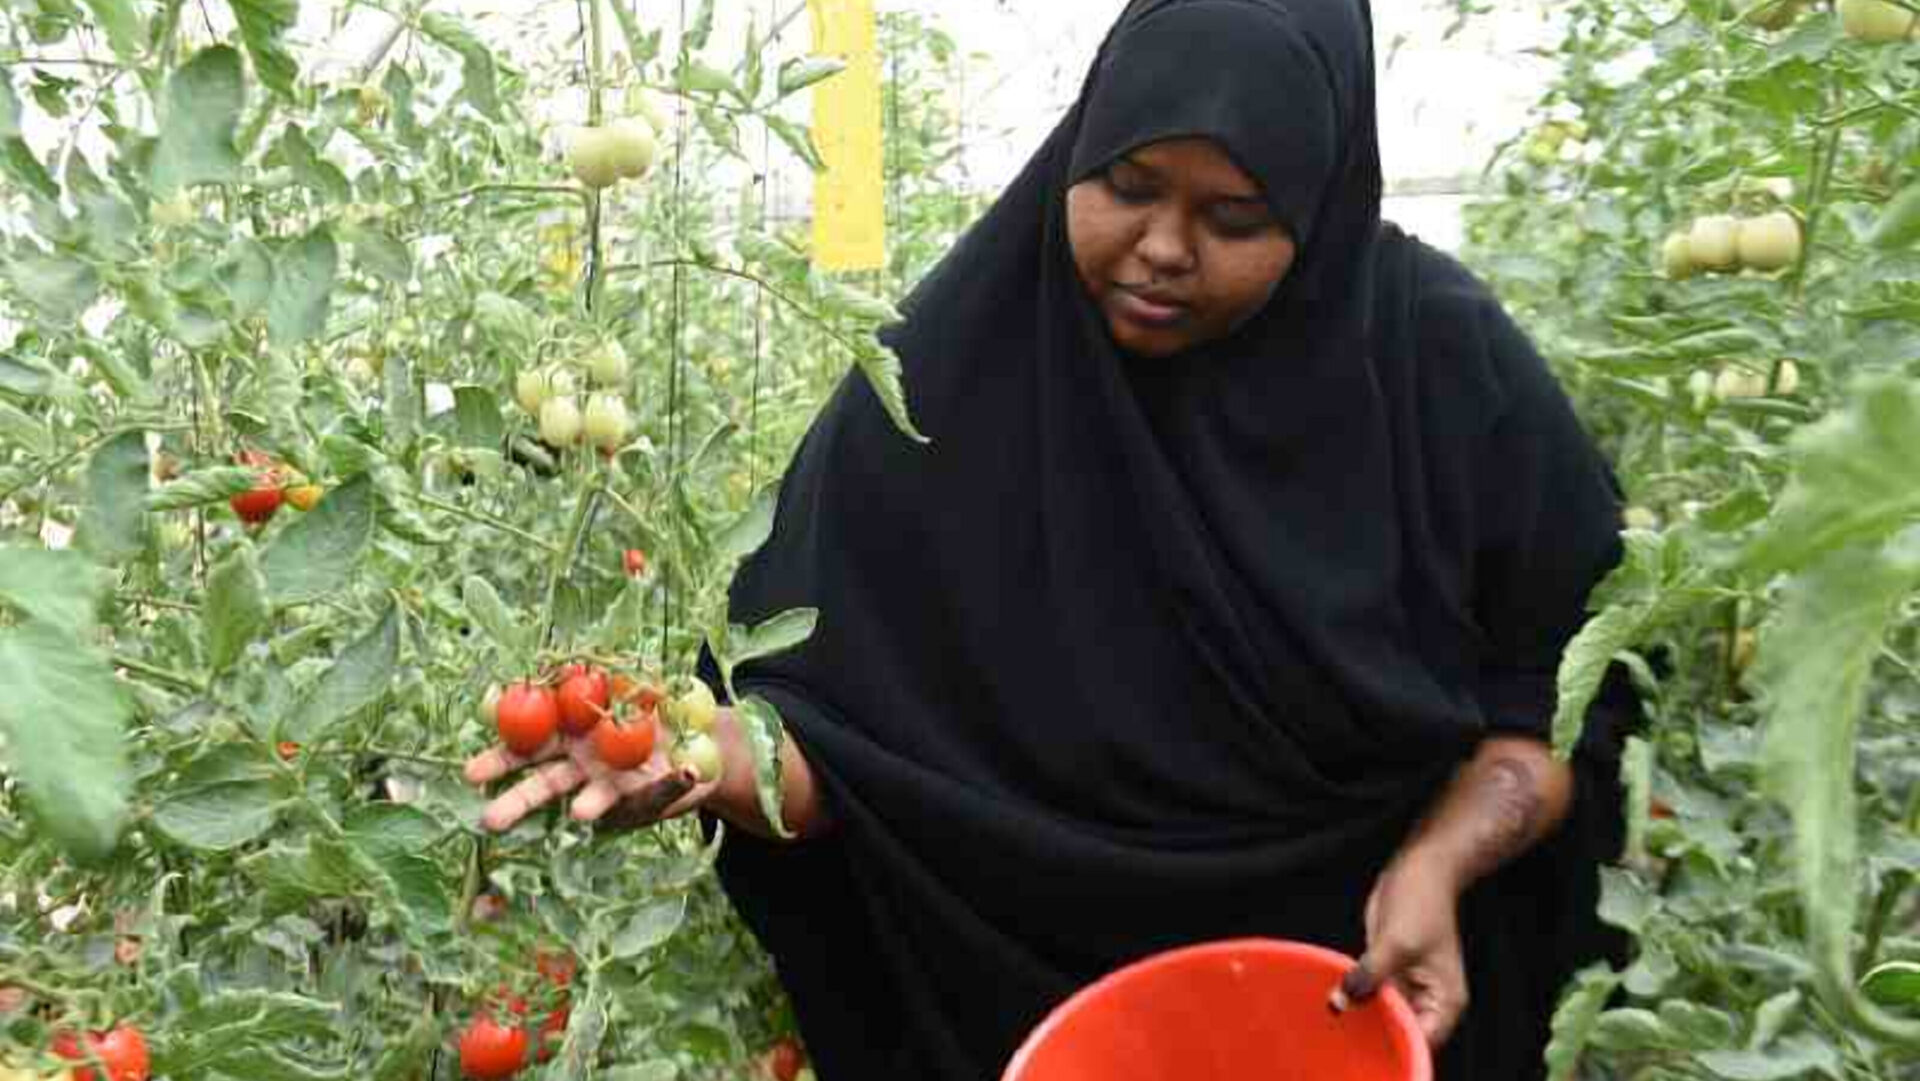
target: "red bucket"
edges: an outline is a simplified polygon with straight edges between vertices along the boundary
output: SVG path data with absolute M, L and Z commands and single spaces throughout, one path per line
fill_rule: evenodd
M 1174 949 L 1131 964 L 1091 984 L 1057 1007 L 1033 1032 L 1013 1058 L 1001 1081 L 1431 1081 L 1431 1063 L 1423 1035 L 1407 1002 L 1392 987 L 1337 1016 L 1327 1008 L 1327 997 L 1354 962 L 1350 957 L 1316 946 L 1270 939 L 1240 939 Z

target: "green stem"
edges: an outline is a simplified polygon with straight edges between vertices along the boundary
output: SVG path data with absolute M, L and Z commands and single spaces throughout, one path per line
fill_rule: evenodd
M 551 542 L 537 535 L 510 524 L 492 515 L 428 496 L 423 493 L 417 497 L 422 505 L 492 528 L 533 544 L 551 553 L 557 550 Z
M 568 575 L 577 549 L 584 536 L 600 487 L 599 478 L 589 471 L 580 492 L 564 544 L 552 553 L 543 609 L 541 631 L 538 640 L 542 646 L 550 645 L 554 623 L 556 599 L 560 582 Z
M 433 198 L 426 205 L 430 206 L 459 201 L 483 194 L 502 193 L 533 194 L 563 194 L 585 200 L 589 193 L 580 187 L 562 184 L 482 184 L 454 193 Z
M 1793 293 L 1796 304 L 1804 299 L 1810 259 L 1817 236 L 1821 213 L 1839 154 L 1839 145 L 1844 128 L 1834 125 L 1817 146 L 1814 179 L 1808 195 L 1800 256 L 1790 276 L 1793 283 Z
M 587 0 L 589 28 L 588 91 L 588 122 L 590 127 L 599 127 L 603 118 L 602 90 L 604 58 L 602 0 Z M 588 223 L 589 245 L 585 299 L 587 311 L 591 313 L 597 309 L 600 291 L 605 278 L 605 260 L 603 226 L 604 194 L 595 189 L 588 202 Z
M 127 657 L 116 655 L 111 658 L 112 665 L 158 682 L 204 694 L 207 688 L 204 684 L 190 677 Z
M 749 271 L 691 259 L 655 260 L 646 264 L 629 264 L 608 268 L 610 272 L 657 268 L 687 267 L 752 283 L 764 289 L 777 300 L 785 304 L 818 327 L 832 340 L 856 354 L 860 352 L 858 344 L 838 331 L 835 327 L 812 310 L 771 283 Z
M 187 612 L 199 612 L 199 606 L 191 603 L 155 597 L 149 595 L 133 593 L 121 593 L 118 599 L 124 603 Z

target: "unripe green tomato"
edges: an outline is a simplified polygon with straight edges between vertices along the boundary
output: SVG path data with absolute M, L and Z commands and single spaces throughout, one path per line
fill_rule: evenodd
M 1704 410 L 1712 402 L 1716 375 L 1702 368 L 1693 372 L 1689 377 L 1687 387 L 1695 411 Z
M 169 199 L 153 202 L 150 213 L 152 221 L 162 228 L 178 228 L 190 224 L 198 219 L 198 214 L 192 201 L 185 191 L 180 191 Z
M 606 126 L 607 137 L 613 154 L 618 175 L 623 178 L 636 179 L 644 177 L 651 169 L 657 153 L 654 131 L 644 119 L 623 119 Z
M 628 379 L 630 367 L 627 354 L 617 339 L 608 338 L 599 343 L 588 358 L 588 368 L 594 382 L 602 387 L 623 387 Z
M 585 416 L 585 430 L 588 440 L 601 449 L 610 452 L 615 451 L 624 446 L 629 432 L 629 419 L 624 400 L 616 394 L 601 393 L 593 395 L 587 405 Z
M 1802 242 L 1799 224 L 1792 215 L 1782 210 L 1740 222 L 1737 240 L 1737 255 L 1740 263 L 1750 269 L 1769 271 L 1782 269 L 1794 265 L 1800 258 Z
M 604 128 L 580 127 L 571 132 L 568 149 L 569 162 L 574 176 L 583 184 L 591 188 L 602 189 L 611 185 L 621 176 L 619 151 L 615 141 Z
M 1721 401 L 1760 398 L 1767 396 L 1769 380 L 1766 373 L 1754 371 L 1734 364 L 1722 368 L 1715 377 L 1713 387 L 1713 396 Z
M 541 406 L 539 418 L 539 430 L 541 439 L 550 446 L 561 448 L 571 446 L 579 440 L 583 426 L 580 412 L 571 397 L 554 397 Z
M 696 773 L 701 783 L 713 782 L 721 777 L 724 767 L 722 753 L 715 740 L 707 733 L 695 733 L 683 742 L 676 750 L 673 756 L 674 766 L 684 769 L 690 768 Z
M 1781 396 L 1792 396 L 1800 388 L 1801 380 L 1798 366 L 1792 359 L 1782 359 L 1774 375 L 1774 392 Z
M 703 681 L 695 678 L 687 691 L 675 700 L 675 721 L 687 731 L 697 733 L 710 732 L 717 714 L 717 702 L 712 691 Z
M 1686 280 L 1693 275 L 1695 268 L 1694 260 L 1688 235 L 1684 233 L 1674 233 L 1667 237 L 1662 248 L 1662 262 L 1665 274 L 1669 279 L 1677 281 Z
M 1627 528 L 1645 530 L 1655 530 L 1659 528 L 1659 518 L 1657 514 L 1646 507 L 1636 505 L 1627 507 L 1623 515 L 1624 524 Z
M 1870 44 L 1888 44 L 1906 40 L 1913 30 L 1916 17 L 1914 13 L 1886 0 L 1838 0 L 1837 8 L 1843 32 L 1856 40 Z
M 1695 265 L 1702 269 L 1729 270 L 1738 266 L 1738 241 L 1739 225 L 1736 219 L 1727 215 L 1711 215 L 1696 219 L 1688 236 L 1690 254 Z
M 537 417 L 541 408 L 553 395 L 545 373 L 537 369 L 523 369 L 516 373 L 514 391 L 516 400 L 525 411 L 531 415 Z

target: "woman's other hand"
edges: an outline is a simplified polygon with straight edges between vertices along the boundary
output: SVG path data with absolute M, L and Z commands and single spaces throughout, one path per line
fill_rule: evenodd
M 673 766 L 662 738 L 648 760 L 637 769 L 617 770 L 599 759 L 589 738 L 560 735 L 532 755 L 522 756 L 502 746 L 495 746 L 467 761 L 463 775 L 470 785 L 485 786 L 522 770 L 526 775 L 485 807 L 480 823 L 491 831 L 506 831 L 537 809 L 572 793 L 570 812 L 574 819 L 616 829 L 644 827 L 682 815 L 700 807 L 719 787 L 718 778 L 702 783 L 693 770 Z
M 1382 985 L 1394 985 L 1408 1001 L 1431 1049 L 1438 1049 L 1447 1041 L 1468 1005 L 1469 996 L 1457 923 L 1457 875 L 1429 861 L 1405 859 L 1395 861 L 1376 881 L 1365 908 L 1366 952 L 1334 992 L 1330 1005 L 1337 1012 L 1372 997 Z

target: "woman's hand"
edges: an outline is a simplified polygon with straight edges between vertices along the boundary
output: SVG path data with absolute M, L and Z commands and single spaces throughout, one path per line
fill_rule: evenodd
M 693 770 L 675 768 L 667 755 L 665 738 L 659 741 L 650 759 L 636 770 L 616 770 L 599 760 L 589 739 L 559 735 L 532 756 L 523 756 L 497 745 L 467 761 L 464 774 L 469 784 L 482 787 L 527 767 L 534 767 L 525 777 L 486 806 L 480 822 L 492 831 L 505 831 L 538 808 L 573 792 L 570 813 L 576 820 L 596 823 L 603 828 L 624 829 L 651 825 L 689 812 L 701 806 L 719 787 L 716 780 L 701 784 Z
M 1457 876 L 1429 860 L 1397 859 L 1376 881 L 1365 908 L 1366 952 L 1334 992 L 1330 1005 L 1337 1012 L 1373 996 L 1382 985 L 1391 984 L 1407 999 L 1431 1049 L 1443 1047 L 1467 1007 L 1469 996 L 1457 923 Z

